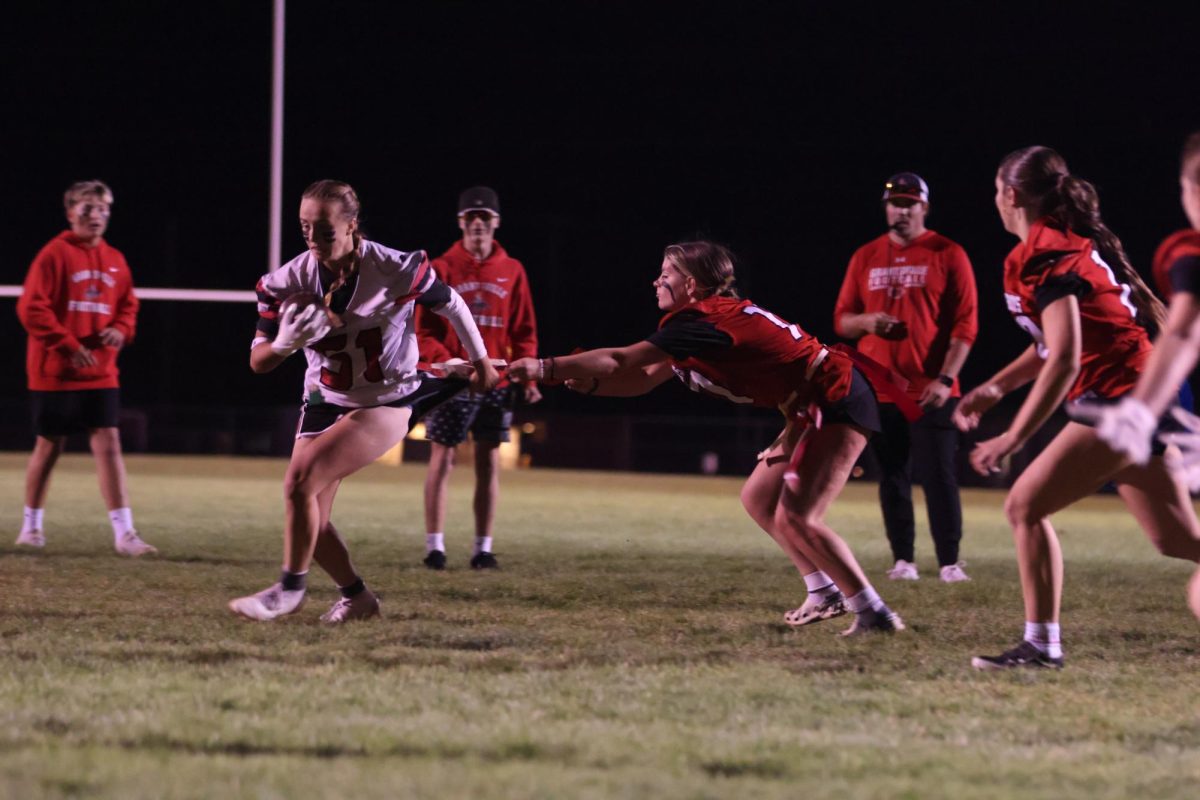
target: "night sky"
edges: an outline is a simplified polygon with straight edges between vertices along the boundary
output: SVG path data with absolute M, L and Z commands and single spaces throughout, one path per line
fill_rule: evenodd
M 938 12 L 930 2 L 883 10 L 867 3 L 371 2 L 288 2 L 284 260 L 303 249 L 294 219 L 301 189 L 317 178 L 350 181 L 361 195 L 367 235 L 392 247 L 441 252 L 457 238 L 454 201 L 461 188 L 483 182 L 499 190 L 504 213 L 498 238 L 529 272 L 547 356 L 581 346 L 626 344 L 652 331 L 658 317 L 651 288 L 664 244 L 697 236 L 716 238 L 738 253 L 741 286 L 758 303 L 832 341 L 832 306 L 850 253 L 885 230 L 879 199 L 885 177 L 900 170 L 918 171 L 932 186 L 931 227 L 963 244 L 975 265 L 981 296 L 981 339 L 963 374 L 970 386 L 1027 344 L 1006 315 L 999 288 L 1001 261 L 1015 241 L 1002 230 L 992 204 L 994 169 L 1008 151 L 1031 144 L 1050 144 L 1100 189 L 1104 215 L 1144 273 L 1158 240 L 1186 223 L 1178 204 L 1177 153 L 1185 134 L 1200 127 L 1196 40 L 1200 12 L 1188 19 L 1142 4 L 1004 4 L 991 13 L 965 2 Z M 35 252 L 64 226 L 60 193 L 72 180 L 101 177 L 117 197 L 108 240 L 126 253 L 139 286 L 250 289 L 266 269 L 271 41 L 270 0 L 227 2 L 37 3 L 6 9 L 0 62 L 7 197 L 0 225 L 8 256 L 0 283 L 20 283 Z M 292 402 L 300 393 L 298 365 L 267 377 L 251 375 L 245 363 L 254 321 L 253 307 L 145 302 L 138 341 L 123 357 L 126 404 L 265 405 Z M 11 299 L 3 299 L 0 331 L 19 344 L 6 349 L 3 400 L 22 401 L 24 344 Z M 639 410 L 721 414 L 724 410 L 677 387 L 642 401 Z M 629 402 L 553 397 L 549 408 L 631 409 Z

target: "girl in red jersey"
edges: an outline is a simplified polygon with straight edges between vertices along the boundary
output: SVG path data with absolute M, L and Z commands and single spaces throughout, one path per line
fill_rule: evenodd
M 955 413 L 956 424 L 965 431 L 976 427 L 981 416 L 1006 394 L 1031 382 L 1032 388 L 1006 432 L 978 444 L 971 456 L 972 467 L 983 474 L 999 471 L 1002 460 L 1022 447 L 1063 401 L 1116 399 L 1132 390 L 1150 358 L 1151 346 L 1146 329 L 1162 319 L 1162 307 L 1130 265 L 1119 240 L 1102 222 L 1095 188 L 1070 173 L 1062 157 L 1047 147 L 1031 147 L 1011 153 L 1001 163 L 996 180 L 996 205 L 1005 228 L 1021 240 L 1005 261 L 1004 296 L 1018 324 L 1033 336 L 1034 344 L 1008 366 L 964 397 Z M 997 670 L 1023 666 L 1062 667 L 1059 615 L 1063 581 L 1062 553 L 1049 515 L 1092 493 L 1110 481 L 1153 543 L 1164 555 L 1200 560 L 1200 526 L 1185 487 L 1158 457 L 1142 467 L 1111 451 L 1088 425 L 1073 421 L 1040 453 L 1012 486 L 1004 510 L 1013 528 L 1023 592 L 1026 622 L 1023 642 L 1001 655 L 975 657 L 971 663 L 979 670 Z
M 1098 435 L 1116 452 L 1140 464 L 1148 463 L 1160 416 L 1166 412 L 1200 356 L 1200 134 L 1199 130 L 1186 139 L 1181 159 L 1181 202 L 1191 227 L 1171 235 L 1160 246 L 1155 255 L 1153 273 L 1159 289 L 1170 301 L 1166 322 L 1155 344 L 1155 349 L 1133 392 L 1117 404 L 1099 408 L 1096 414 Z M 1187 434 L 1167 434 L 1184 449 L 1183 457 L 1173 465 L 1192 491 L 1200 490 L 1200 436 L 1200 419 L 1176 409 L 1175 414 L 1191 431 Z M 1194 613 L 1200 618 L 1200 572 L 1199 568 L 1190 583 L 1189 603 Z
M 694 390 L 716 394 L 734 402 L 781 408 L 789 422 L 783 433 L 765 453 L 742 490 L 742 503 L 755 522 L 772 536 L 804 576 L 810 593 L 806 603 L 786 616 L 790 624 L 801 625 L 839 615 L 848 607 L 857 617 L 845 634 L 903 630 L 903 622 L 880 599 L 846 543 L 824 522 L 827 509 L 840 492 L 870 434 L 879 430 L 879 411 L 873 390 L 845 353 L 827 350 L 819 341 L 770 312 L 736 297 L 732 256 L 723 247 L 706 241 L 667 246 L 659 277 L 654 281 L 659 309 L 666 312 L 656 333 L 636 344 L 547 359 L 523 358 L 511 364 L 508 375 L 515 381 L 562 381 L 589 394 L 632 396 L 643 394 L 676 375 Z M 785 489 L 789 458 L 803 435 L 804 451 Z M 804 424 L 823 417 L 823 424 Z

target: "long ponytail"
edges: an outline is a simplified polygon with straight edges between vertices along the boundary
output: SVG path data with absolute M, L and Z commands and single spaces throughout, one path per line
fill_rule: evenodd
M 1001 163 L 999 174 L 1002 183 L 1015 189 L 1020 204 L 1029 209 L 1038 217 L 1052 217 L 1075 234 L 1092 240 L 1096 250 L 1113 271 L 1118 281 L 1130 286 L 1130 298 L 1137 311 L 1137 322 L 1153 335 L 1164 325 L 1167 311 L 1132 265 L 1119 238 L 1104 224 L 1100 213 L 1098 193 L 1090 182 L 1071 174 L 1063 157 L 1049 147 L 1035 146 L 1012 152 Z

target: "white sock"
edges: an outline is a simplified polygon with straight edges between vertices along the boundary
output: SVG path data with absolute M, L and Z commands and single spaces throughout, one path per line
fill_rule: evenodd
M 482 552 L 491 552 L 492 544 L 492 536 L 482 537 L 477 536 L 475 540 L 475 554 L 478 554 Z
M 444 539 L 444 533 L 439 532 L 435 533 L 426 533 L 426 553 L 436 550 L 445 552 Z
M 126 532 L 134 529 L 131 508 L 125 507 L 109 511 L 109 516 L 113 529 L 115 539 L 119 540 Z
M 803 576 L 808 592 L 823 597 L 828 597 L 839 592 L 837 587 L 827 574 L 819 570 Z
M 850 610 L 857 614 L 861 614 L 869 611 L 873 612 L 882 610 L 886 607 L 879 595 L 872 586 L 867 585 L 863 590 L 847 599 L 846 603 Z
M 44 508 L 32 508 L 25 505 L 23 513 L 23 523 L 21 532 L 23 533 L 37 530 L 38 531 L 42 530 L 44 512 Z
M 1024 640 L 1032 644 L 1048 656 L 1052 658 L 1062 658 L 1062 652 L 1059 623 L 1042 623 L 1026 621 L 1025 626 Z

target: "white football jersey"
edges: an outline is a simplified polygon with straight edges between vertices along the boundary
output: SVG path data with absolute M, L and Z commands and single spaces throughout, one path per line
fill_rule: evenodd
M 360 245 L 360 260 L 357 281 L 347 307 L 340 316 L 345 325 L 331 331 L 326 337 L 304 349 L 308 364 L 305 377 L 304 400 L 311 404 L 327 403 L 349 407 L 366 407 L 386 404 L 407 396 L 421 384 L 416 371 L 418 347 L 413 324 L 415 299 L 437 280 L 424 251 L 402 252 L 363 239 Z M 260 279 L 260 291 L 279 303 L 295 292 L 324 293 L 319 278 L 319 262 L 308 251 Z M 271 314 L 271 304 L 260 302 L 259 314 Z

